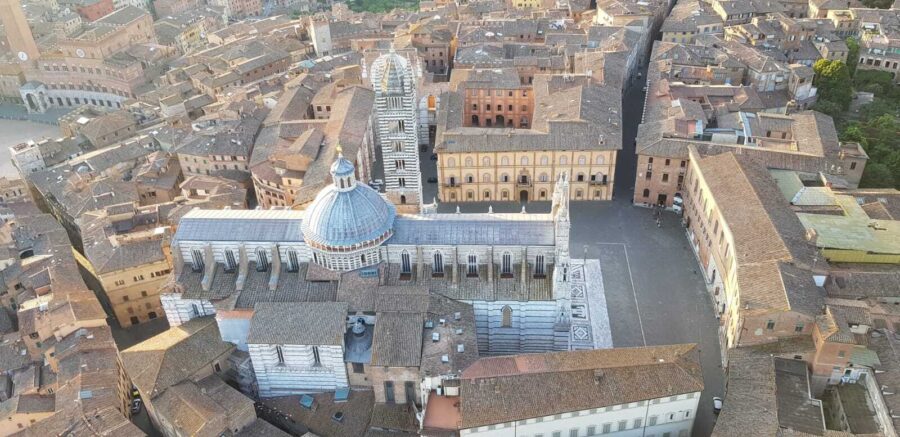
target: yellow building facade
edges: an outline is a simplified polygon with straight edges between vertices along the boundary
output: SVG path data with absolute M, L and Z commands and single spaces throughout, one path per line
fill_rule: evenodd
M 448 202 L 531 201 L 550 201 L 554 183 L 559 174 L 566 173 L 570 176 L 570 200 L 611 200 L 613 193 L 613 184 L 617 150 L 597 150 L 593 151 L 519 151 L 470 153 L 438 152 L 439 201 Z

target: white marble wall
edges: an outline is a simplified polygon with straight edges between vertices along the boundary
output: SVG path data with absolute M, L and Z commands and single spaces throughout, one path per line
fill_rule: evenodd
M 256 377 L 260 397 L 270 397 L 330 391 L 349 385 L 343 357 L 343 348 L 339 346 L 322 345 L 318 346 L 320 361 L 319 365 L 314 364 L 313 345 L 281 345 L 284 362 L 280 364 L 275 344 L 249 344 L 248 348 Z

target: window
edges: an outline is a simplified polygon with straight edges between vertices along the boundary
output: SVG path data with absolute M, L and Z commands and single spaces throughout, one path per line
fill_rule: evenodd
M 268 262 L 266 250 L 262 248 L 257 248 L 257 261 L 256 270 L 259 272 L 264 272 L 268 270 Z
M 528 157 L 524 156 L 520 158 L 520 165 L 527 166 L 529 162 Z
M 664 173 L 662 176 L 662 182 L 664 183 L 668 182 L 669 176 L 667 173 Z
M 571 429 L 569 433 L 569 437 L 578 437 L 579 435 L 579 429 L 575 428 L 573 429 Z
M 586 158 L 584 155 L 580 155 L 578 158 L 578 164 L 581 165 L 585 165 L 586 163 Z
M 545 268 L 544 255 L 538 254 L 535 258 L 534 275 L 538 277 L 545 275 Z
M 766 329 L 769 330 L 774 330 L 775 325 L 775 321 L 773 320 L 768 320 L 767 322 Z
M 404 381 L 404 391 L 405 397 L 407 404 L 411 405 L 416 402 L 415 389 L 415 385 L 413 381 Z
M 652 173 L 651 171 L 647 171 L 645 174 L 645 179 L 647 180 L 651 180 L 652 178 Z
M 604 423 L 602 427 L 602 432 L 603 434 L 607 434 L 611 432 L 611 423 Z
M 432 269 L 433 269 L 433 273 L 438 274 L 443 274 L 444 270 L 444 266 L 442 252 L 436 251 L 433 257 L 434 259 Z
M 622 431 L 626 429 L 627 427 L 627 420 L 620 420 L 618 423 L 617 429 L 618 431 Z
M 202 253 L 199 249 L 194 249 L 191 251 L 192 259 L 192 270 L 195 272 L 199 272 L 203 271 L 204 267 L 204 263 Z
M 653 415 L 655 416 L 650 416 L 648 419 L 648 426 L 654 426 L 657 424 L 658 416 L 657 416 Z
M 225 251 L 225 258 L 226 262 L 225 269 L 226 272 L 234 272 L 237 266 L 237 262 L 236 262 L 233 250 L 227 249 Z
M 128 295 L 126 295 L 122 296 L 123 303 L 124 302 L 128 302 L 130 300 Z
M 411 273 L 411 269 L 410 254 L 404 250 L 401 254 L 401 274 L 407 275 Z
M 485 167 L 490 167 L 490 158 L 488 157 L 483 157 L 482 162 L 482 166 Z
M 650 190 L 648 189 L 644 189 L 642 193 L 642 197 L 644 198 L 648 198 L 650 195 Z
M 392 381 L 384 381 L 385 402 L 388 403 L 393 404 L 395 401 L 394 385 Z
M 206 315 L 201 311 L 201 309 L 199 305 L 194 303 L 195 304 L 191 304 L 192 308 L 192 313 L 194 317 L 198 317 L 202 315 Z
M 851 162 L 850 165 L 850 170 L 855 170 L 857 163 L 855 162 Z
M 288 250 L 288 271 L 295 272 L 299 271 L 300 265 L 298 255 L 296 250 Z
M 360 373 L 364 373 L 364 364 L 362 363 L 352 363 L 352 367 L 353 373 L 360 374 Z
M 592 425 L 587 427 L 587 436 L 592 436 L 596 435 L 596 426 L 594 425 Z
M 312 347 L 313 357 L 313 366 L 317 367 L 321 365 L 321 361 L 319 348 L 318 346 L 314 346 Z
M 279 345 L 280 346 L 276 346 L 276 351 L 278 363 L 278 365 L 284 365 L 285 363 L 282 347 Z
M 147 291 L 141 291 L 141 296 L 143 297 L 147 297 L 148 295 Z
M 795 326 L 795 332 L 799 333 L 803 331 L 804 328 L 804 324 L 802 323 L 797 323 Z
M 512 327 L 512 310 L 510 306 L 506 305 L 501 310 L 502 319 L 501 322 L 501 327 L 507 328 Z
M 634 421 L 633 428 L 640 428 L 642 425 L 642 419 L 640 418 L 635 418 Z
M 467 257 L 467 276 L 478 276 L 477 258 L 476 254 L 469 254 Z
M 506 275 L 511 275 L 512 271 L 511 254 L 508 252 L 504 252 L 502 256 L 501 269 L 501 274 Z
M 221 367 L 219 363 L 214 363 L 214 371 L 217 373 L 221 371 Z
M 838 353 L 838 357 L 843 358 L 845 357 L 845 352 L 844 350 L 840 350 Z

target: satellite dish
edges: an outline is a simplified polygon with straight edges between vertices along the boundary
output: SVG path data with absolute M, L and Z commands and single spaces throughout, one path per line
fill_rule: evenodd
M 76 55 L 81 58 L 83 58 L 85 57 L 85 53 L 83 49 L 79 48 L 77 49 L 76 50 Z
M 18 58 L 22 61 L 27 61 L 28 59 L 28 55 L 24 51 L 20 51 L 19 53 L 18 51 Z

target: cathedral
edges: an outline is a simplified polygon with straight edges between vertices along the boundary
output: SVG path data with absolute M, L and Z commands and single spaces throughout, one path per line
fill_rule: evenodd
M 222 338 L 250 352 L 258 378 L 266 369 L 257 369 L 253 340 L 247 336 L 260 328 L 253 326 L 256 306 L 271 303 L 333 302 L 347 304 L 341 317 L 344 331 L 360 320 L 378 328 L 378 295 L 385 290 L 413 289 L 470 305 L 474 313 L 477 348 L 481 355 L 569 350 L 570 324 L 568 181 L 564 175 L 557 182 L 550 214 L 398 214 L 393 204 L 367 185 L 357 182 L 353 164 L 339 154 L 331 167 L 333 183 L 321 191 L 306 211 L 278 210 L 193 210 L 182 219 L 171 245 L 176 267 L 175 281 L 161 297 L 169 324 L 175 327 L 195 317 L 216 314 Z M 326 329 L 318 323 L 298 328 L 304 330 Z M 341 379 L 320 388 L 340 387 Z M 269 346 L 281 358 L 285 351 Z M 321 363 L 321 352 L 311 361 Z
M 555 181 L 550 214 L 518 213 L 443 214 L 421 204 L 414 80 L 408 60 L 391 51 L 374 61 L 371 77 L 375 90 L 376 133 L 385 170 L 385 193 L 380 193 L 358 179 L 359 169 L 336 148 L 332 149 L 331 181 L 304 210 L 193 210 L 183 217 L 170 244 L 176 274 L 160 296 L 170 326 L 177 326 L 199 316 L 215 316 L 222 338 L 249 354 L 260 397 L 334 390 L 349 386 L 374 385 L 379 401 L 403 397 L 416 404 L 422 375 L 437 378 L 459 372 L 476 356 L 592 348 L 592 323 L 585 314 L 585 265 L 569 260 L 569 179 L 564 173 Z

